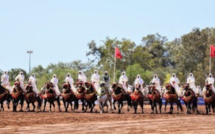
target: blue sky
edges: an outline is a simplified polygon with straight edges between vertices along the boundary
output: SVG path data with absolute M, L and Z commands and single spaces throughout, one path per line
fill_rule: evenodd
M 28 71 L 28 54 L 25 52 L 30 49 L 34 51 L 32 58 L 32 67 L 39 65 L 46 67 L 49 63 L 68 62 L 78 60 L 87 61 L 86 52 L 88 50 L 87 43 L 94 39 L 99 44 L 107 37 L 115 38 L 116 37 L 119 39 L 126 38 L 130 39 L 137 44 L 141 44 L 141 38 L 149 34 L 159 33 L 171 40 L 189 32 L 195 27 L 203 28 L 208 27 L 215 27 L 214 7 L 215 1 L 211 0 L 126 0 L 46 0 L 0 0 L 0 46 L 1 50 L 0 55 L 0 69 L 4 70 L 8 70 L 12 68 L 22 68 Z

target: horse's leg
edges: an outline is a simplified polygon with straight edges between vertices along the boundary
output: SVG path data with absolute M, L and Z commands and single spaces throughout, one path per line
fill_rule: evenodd
M 20 112 L 23 112 L 23 108 L 24 100 L 24 96 L 22 96 L 20 101 L 21 107 Z
M 199 110 L 198 109 L 198 99 L 197 96 L 194 102 L 193 101 L 193 106 L 195 109 L 196 110 L 196 114 L 200 114 Z
M 122 102 L 118 101 L 118 113 L 121 113 L 121 109 L 120 108 L 121 103 Z
M 165 101 L 165 108 L 164 109 L 166 113 L 166 108 L 168 103 L 166 99 Z
M 60 103 L 60 98 L 58 96 L 57 101 L 59 112 L 61 112 Z
M 1 103 L 0 101 L 1 107 L 0 112 L 1 110 L 4 111 L 3 108 L 3 101 L 1 101 Z
M 49 111 L 50 113 L 51 111 L 51 107 L 53 103 L 54 102 L 50 102 Z
M 158 113 L 157 106 L 157 102 L 155 100 L 154 102 L 155 106 L 155 111 L 157 115 Z
M 74 109 L 78 109 L 79 107 L 79 100 L 77 98 L 74 102 L 75 104 L 74 105 Z
M 47 100 L 44 99 L 43 102 L 44 100 L 44 105 L 43 112 L 45 112 L 45 111 Z
M 84 106 L 85 108 L 85 104 L 84 99 L 80 100 L 82 101 L 82 111 L 84 112 L 85 111 Z
M 162 99 L 160 99 L 159 101 L 159 105 L 160 115 L 162 112 Z
M 10 108 L 11 95 L 9 94 L 7 98 L 7 104 L 9 110 Z
M 93 101 L 91 104 L 91 111 L 90 112 L 92 113 L 95 106 L 95 102 Z
M 151 107 L 151 112 L 152 110 L 151 114 L 155 113 L 154 112 L 153 103 L 149 98 L 149 100 Z
M 142 115 L 144 112 L 144 107 L 143 109 L 144 104 L 143 100 L 140 104 L 142 111 Z
M 173 103 L 171 103 L 170 106 L 170 112 L 168 113 L 172 114 L 173 112 Z
M 206 114 L 208 114 L 208 107 L 206 103 L 205 106 Z
M 33 113 L 35 111 L 35 107 L 36 107 L 33 101 L 32 103 L 33 107 L 33 111 L 32 109 Z
M 28 101 L 26 101 L 27 105 L 26 111 L 27 110 L 29 113 L 30 111 L 30 106 L 28 105 L 30 105 Z
M 70 104 L 68 101 L 66 107 L 66 113 L 68 110 L 68 108 Z
M 17 103 L 15 99 L 14 98 L 12 99 L 13 105 L 13 112 L 16 112 L 16 104 L 17 106 L 16 102 Z
M 114 110 L 116 110 L 115 101 L 116 103 L 115 99 L 113 103 Z
M 65 110 L 65 112 L 67 112 L 67 108 L 66 103 L 64 98 L 63 97 L 63 102 Z
M 110 105 L 111 111 L 114 109 L 113 106 L 112 97 L 110 96 L 108 96 L 109 101 Z

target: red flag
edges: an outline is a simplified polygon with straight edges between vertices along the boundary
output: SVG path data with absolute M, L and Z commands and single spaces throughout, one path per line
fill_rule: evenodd
M 116 47 L 115 48 L 115 57 L 119 59 L 123 58 L 122 57 L 122 56 L 119 49 Z
M 215 58 L 215 46 L 211 45 L 210 46 L 210 56 L 213 58 Z

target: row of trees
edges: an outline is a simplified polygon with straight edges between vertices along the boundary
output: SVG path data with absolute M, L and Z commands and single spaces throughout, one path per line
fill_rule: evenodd
M 141 39 L 141 44 L 136 44 L 132 40 L 128 39 L 107 38 L 99 44 L 93 40 L 88 43 L 89 51 L 87 52 L 87 56 L 89 60 L 87 63 L 83 63 L 80 61 L 73 61 L 69 63 L 65 63 L 51 64 L 45 68 L 40 65 L 33 68 L 32 73 L 36 74 L 38 81 L 38 87 L 42 87 L 44 83 L 51 79 L 53 74 L 57 74 L 59 81 L 60 89 L 67 73 L 70 73 L 76 82 L 79 70 L 83 70 L 88 77 L 90 81 L 90 77 L 96 68 L 102 76 L 104 71 L 108 71 L 111 78 L 113 78 L 114 58 L 114 49 L 117 45 L 121 51 L 123 58 L 117 61 L 116 68 L 116 78 L 120 77 L 122 71 L 126 71 L 127 75 L 129 78 L 129 83 L 132 84 L 137 74 L 140 74 L 147 85 L 155 74 L 157 73 L 163 84 L 168 83 L 170 77 L 172 73 L 176 73 L 181 83 L 185 83 L 187 75 L 191 72 L 193 73 L 196 79 L 196 85 L 203 86 L 206 76 L 207 78 L 209 67 L 209 45 L 215 43 L 215 28 L 207 28 L 203 29 L 195 28 L 192 31 L 172 41 L 168 41 L 167 37 L 163 36 L 159 34 L 151 34 L 146 36 Z M 13 81 L 15 77 L 21 69 L 13 69 L 8 72 Z M 212 59 L 212 68 L 214 67 L 215 63 Z M 23 70 L 26 75 L 28 74 Z

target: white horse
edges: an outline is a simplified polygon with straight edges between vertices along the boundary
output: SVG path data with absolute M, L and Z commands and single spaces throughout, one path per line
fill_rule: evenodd
M 105 84 L 103 83 L 102 82 L 98 91 L 98 96 L 97 97 L 100 110 L 100 113 L 103 113 L 104 112 L 104 108 L 106 105 L 107 109 L 107 113 L 108 111 L 108 104 L 107 103 L 109 99 L 109 95 L 107 94 L 109 94 L 106 88 L 105 89 Z

